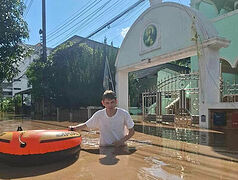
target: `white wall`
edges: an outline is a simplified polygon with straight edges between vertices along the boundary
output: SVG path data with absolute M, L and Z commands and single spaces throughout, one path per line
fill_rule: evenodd
M 137 69 L 143 69 L 176 60 L 200 54 L 199 63 L 200 82 L 199 87 L 200 91 L 199 96 L 199 112 L 200 116 L 205 115 L 205 121 L 200 121 L 200 126 L 204 128 L 209 128 L 209 116 L 208 112 L 211 105 L 219 104 L 219 95 L 220 97 L 219 86 L 220 67 L 219 58 L 219 49 L 228 46 L 230 42 L 227 40 L 217 37 L 217 32 L 212 23 L 197 12 L 187 7 L 174 3 L 158 3 L 147 10 L 141 15 L 131 27 L 124 40 L 119 51 L 116 62 L 117 74 L 116 82 L 117 84 L 118 106 L 123 108 L 128 109 L 128 72 Z M 150 24 L 155 25 L 158 31 L 157 42 L 148 49 L 142 49 L 145 48 L 142 44 L 144 29 Z M 199 35 L 199 46 L 192 40 L 196 31 Z M 191 25 L 195 23 L 195 27 Z
M 191 28 L 193 20 L 195 23 L 197 31 L 201 39 L 198 40 L 205 40 L 217 36 L 217 33 L 212 23 L 196 11 L 192 9 L 182 5 L 175 3 L 158 3 L 145 11 L 135 22 L 131 27 L 126 36 L 122 44 L 117 57 L 116 65 L 119 69 L 127 67 L 142 61 L 146 59 L 177 51 L 178 50 L 195 44 L 195 42 L 191 40 L 194 35 Z M 149 24 L 153 24 L 157 26 L 158 35 L 157 42 L 158 40 L 158 45 L 145 53 L 143 46 L 143 34 L 145 29 Z M 195 20 L 192 18 L 196 16 Z

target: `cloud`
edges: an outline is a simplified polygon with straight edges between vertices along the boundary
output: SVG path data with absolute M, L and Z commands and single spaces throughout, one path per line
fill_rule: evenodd
M 128 28 L 122 28 L 121 35 L 124 39 L 126 35 L 130 28 L 131 27 L 126 27 Z

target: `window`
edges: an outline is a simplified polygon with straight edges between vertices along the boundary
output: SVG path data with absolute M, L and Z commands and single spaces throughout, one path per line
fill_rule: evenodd
M 3 92 L 4 97 L 5 96 L 9 96 L 8 95 L 12 96 L 12 92 Z

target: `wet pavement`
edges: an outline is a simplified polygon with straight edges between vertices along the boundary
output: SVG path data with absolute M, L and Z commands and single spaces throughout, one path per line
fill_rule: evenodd
M 99 135 L 98 131 L 81 131 L 83 139 L 80 153 L 78 157 L 65 160 L 49 164 L 29 167 L 16 167 L 0 162 L 0 179 L 60 179 L 81 179 L 86 180 L 94 179 L 98 180 L 137 179 L 141 180 L 148 179 L 164 179 L 168 180 L 187 179 L 212 179 L 216 180 L 219 179 L 230 180 L 238 179 L 238 131 L 236 130 L 225 132 L 221 131 L 203 130 L 195 128 L 189 129 L 171 127 L 158 124 L 139 123 L 134 127 L 137 131 L 131 140 L 128 141 L 127 147 L 119 148 L 108 147 L 106 148 L 99 148 L 98 143 Z M 13 118 L 9 120 L 0 120 L 0 132 L 15 131 L 20 124 L 24 130 L 43 129 L 66 129 L 68 125 L 76 124 L 77 123 L 49 121 L 31 120 L 18 118 L 16 119 Z

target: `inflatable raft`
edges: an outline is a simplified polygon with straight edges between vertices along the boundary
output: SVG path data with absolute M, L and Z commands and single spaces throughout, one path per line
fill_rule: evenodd
M 33 130 L 23 131 L 19 131 L 11 132 L 6 132 L 0 133 L 0 160 L 4 160 L 5 162 L 24 165 L 33 164 L 38 164 L 51 162 L 71 156 L 77 156 L 80 150 L 80 145 L 82 140 L 81 135 L 77 132 L 65 130 Z

